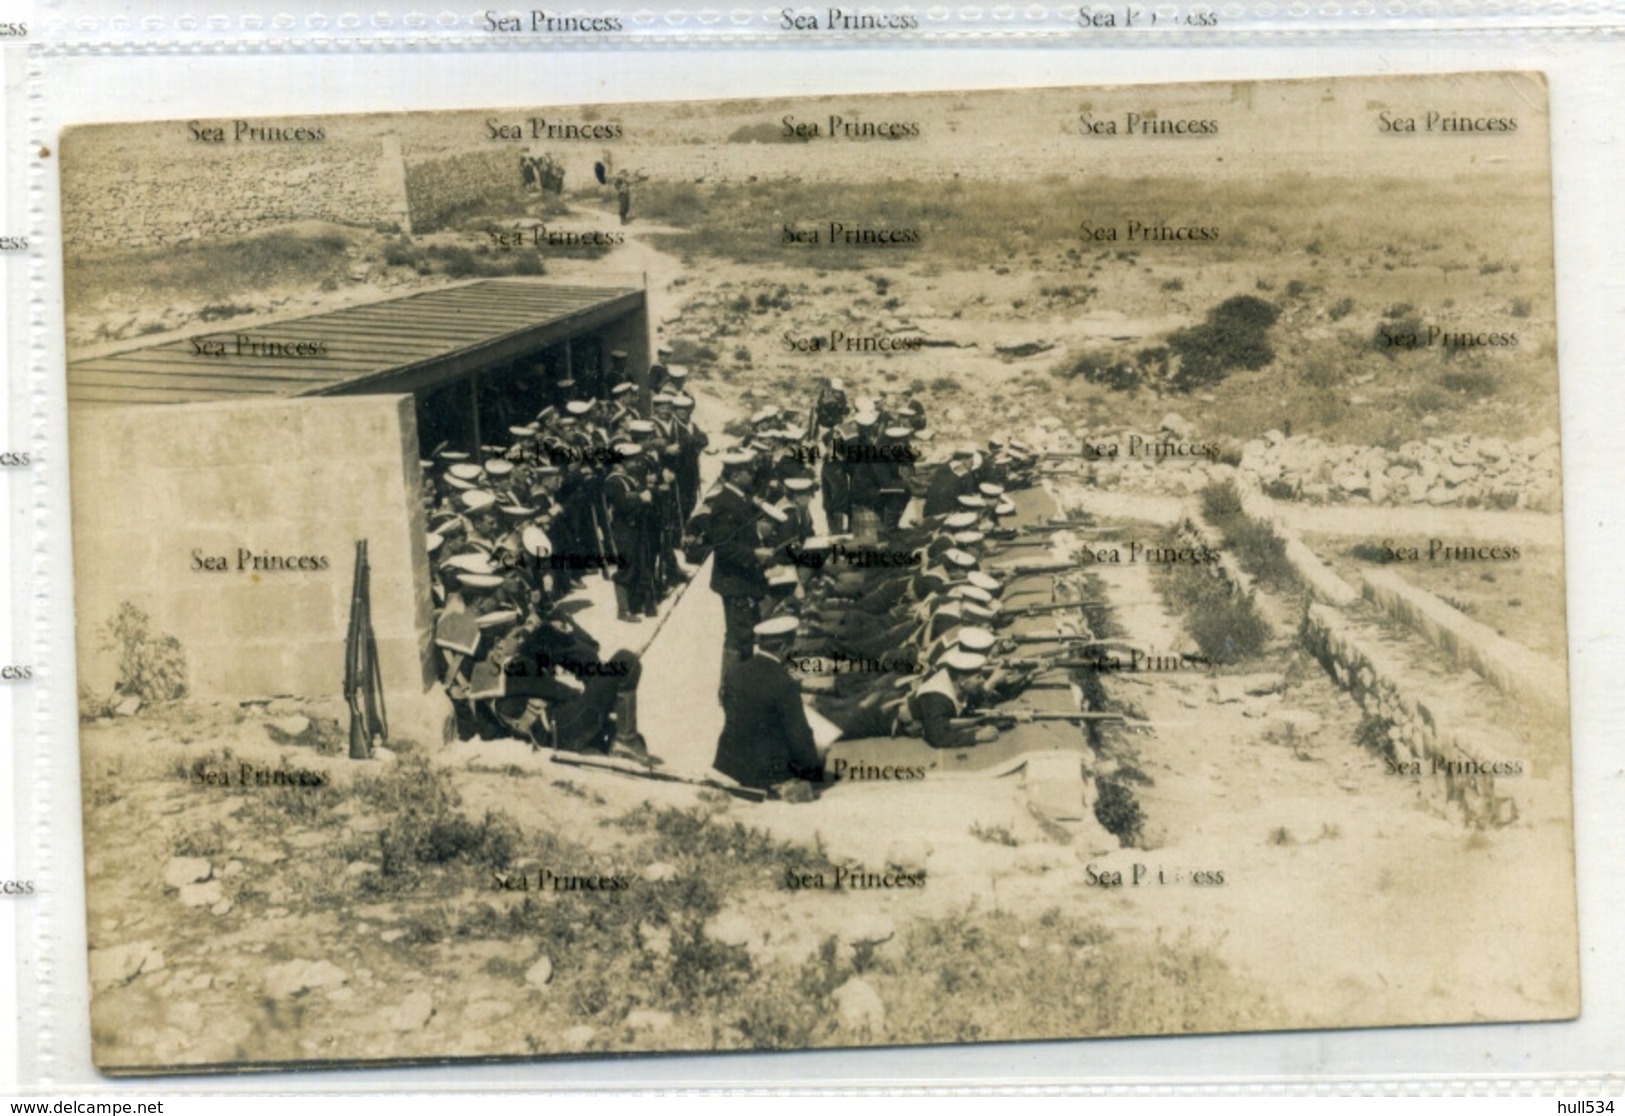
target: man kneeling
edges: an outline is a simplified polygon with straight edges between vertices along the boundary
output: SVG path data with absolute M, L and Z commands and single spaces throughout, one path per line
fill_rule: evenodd
M 742 785 L 770 792 L 787 801 L 806 802 L 815 797 L 811 780 L 821 779 L 821 762 L 798 687 L 782 661 L 792 646 L 799 623 L 795 617 L 784 615 L 754 625 L 755 653 L 736 667 L 723 696 L 725 720 L 713 766 Z

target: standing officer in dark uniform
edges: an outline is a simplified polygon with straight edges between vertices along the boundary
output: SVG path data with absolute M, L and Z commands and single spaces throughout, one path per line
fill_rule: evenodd
M 797 685 L 782 662 L 792 645 L 799 621 L 787 614 L 756 625 L 753 632 L 757 645 L 754 654 L 736 668 L 734 684 L 728 688 L 724 701 L 725 720 L 713 767 L 745 786 L 774 792 L 780 798 L 794 802 L 810 801 L 815 795 L 808 780 L 821 778 L 821 762 Z
M 618 620 L 634 623 L 653 605 L 650 534 L 653 528 L 652 497 L 634 462 L 642 456 L 642 447 L 633 442 L 614 446 L 615 460 L 604 486 L 604 495 L 610 509 L 614 554 L 606 557 L 615 563 L 614 578 Z
M 754 457 L 746 451 L 724 454 L 722 484 L 710 505 L 709 534 L 714 556 L 711 589 L 723 598 L 726 632 L 723 653 L 723 690 L 727 689 L 732 668 L 752 655 L 753 629 L 759 618 L 759 602 L 768 592 L 762 565 L 771 558 L 771 550 L 762 546 L 757 523 L 758 513 L 750 495 L 754 484 Z

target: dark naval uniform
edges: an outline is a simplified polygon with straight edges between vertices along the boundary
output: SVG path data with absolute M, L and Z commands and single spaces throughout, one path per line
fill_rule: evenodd
M 770 654 L 759 651 L 735 669 L 734 682 L 726 689 L 724 701 L 725 722 L 713 767 L 744 785 L 767 791 L 793 779 L 817 777 L 820 762 L 797 684 L 782 663 Z
M 759 618 L 758 605 L 768 590 L 765 578 L 754 553 L 761 544 L 757 529 L 757 513 L 755 507 L 731 485 L 725 484 L 711 502 L 709 527 L 714 557 L 710 588 L 724 601 L 726 630 L 725 648 L 741 660 L 749 656 L 754 642 L 752 630 Z

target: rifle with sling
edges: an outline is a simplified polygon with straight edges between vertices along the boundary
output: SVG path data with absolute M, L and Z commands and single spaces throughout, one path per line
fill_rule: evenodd
M 1105 605 L 1105 601 L 1065 601 L 1030 605 L 1001 611 L 1001 616 L 1009 618 L 1029 617 L 1092 607 L 1100 607 Z
M 1053 722 L 1080 724 L 1107 722 L 1128 723 L 1128 718 L 1119 713 L 1099 711 L 1044 711 L 1022 710 L 1010 712 L 988 711 L 952 719 L 949 724 L 953 728 L 971 728 L 988 725 L 1004 730 L 1019 724 Z
M 550 757 L 553 762 L 570 766 L 603 770 L 628 776 L 662 782 L 686 784 L 716 790 L 744 800 L 758 803 L 768 800 L 768 792 L 754 788 L 721 782 L 710 778 L 684 776 L 630 763 L 618 763 L 608 759 L 572 753 L 556 752 Z

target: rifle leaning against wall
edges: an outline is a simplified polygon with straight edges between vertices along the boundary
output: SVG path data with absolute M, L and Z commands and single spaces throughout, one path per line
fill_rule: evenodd
M 344 696 L 350 711 L 350 732 L 349 753 L 350 759 L 370 759 L 376 745 L 387 741 L 388 737 L 379 656 L 370 616 L 370 569 L 367 540 L 358 540 L 357 545 L 349 624 L 346 642 Z

